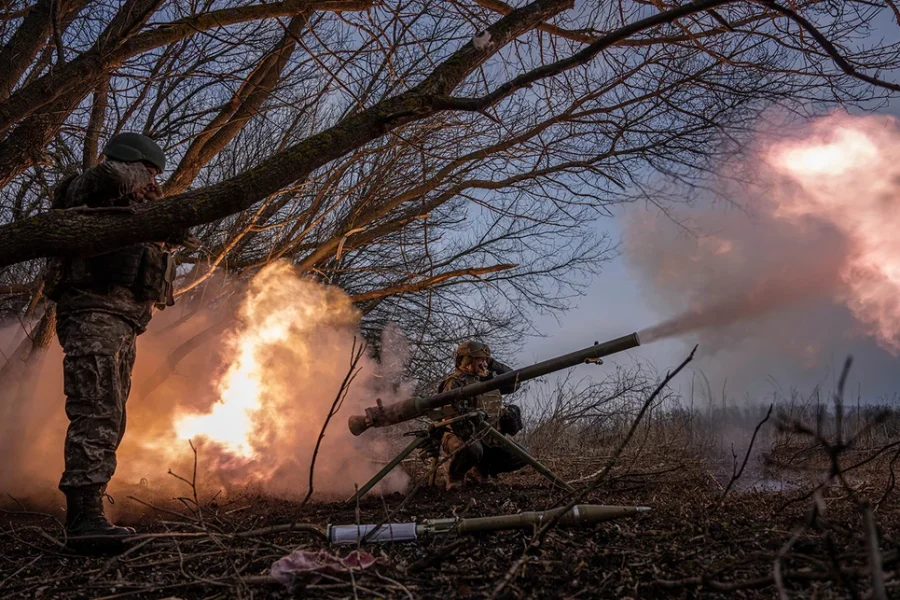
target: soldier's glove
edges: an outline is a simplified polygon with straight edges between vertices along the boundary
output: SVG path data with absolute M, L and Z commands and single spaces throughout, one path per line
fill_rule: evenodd
M 498 361 L 492 358 L 489 358 L 487 367 L 489 372 L 493 372 L 497 375 L 499 375 L 512 371 L 513 369 Z
M 151 177 L 148 182 L 134 193 L 134 199 L 139 203 L 157 200 L 163 198 L 163 193 L 158 183 Z
M 177 247 L 182 247 L 191 252 L 199 249 L 203 246 L 199 239 L 194 236 L 190 233 L 189 229 L 185 228 L 174 231 L 164 242 L 169 246 L 171 251 L 177 250 Z
M 510 404 L 502 407 L 499 417 L 498 429 L 501 433 L 509 435 L 515 435 L 524 428 L 524 425 L 520 408 L 516 405 Z
M 202 247 L 202 243 L 199 239 L 192 235 L 188 235 L 181 243 L 180 245 L 192 252 L 198 250 Z

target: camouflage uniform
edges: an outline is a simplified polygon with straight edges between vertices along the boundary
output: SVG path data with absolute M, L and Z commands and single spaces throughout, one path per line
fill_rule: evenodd
M 449 481 L 461 482 L 467 473 L 473 468 L 482 477 L 496 476 L 501 473 L 515 471 L 526 465 L 523 461 L 490 439 L 478 439 L 466 445 L 475 435 L 475 424 L 465 419 L 451 424 L 452 431 L 445 432 L 442 441 L 442 449 L 449 455 L 458 450 L 457 454 L 451 460 L 448 470 Z M 516 391 L 516 383 L 506 387 L 472 398 L 460 400 L 454 404 L 454 409 L 462 414 L 474 410 L 480 410 L 486 413 L 488 424 L 504 433 L 501 423 L 505 409 L 502 403 L 501 395 Z M 485 379 L 457 368 L 452 374 L 445 378 L 439 387 L 439 392 L 447 391 L 476 383 Z M 501 374 L 511 369 L 492 359 L 489 366 L 496 374 Z
M 56 259 L 51 266 L 47 294 L 57 302 L 57 333 L 64 352 L 64 390 L 67 397 L 66 412 L 70 422 L 65 441 L 65 470 L 59 486 L 62 491 L 89 486 L 105 486 L 117 468 L 115 453 L 124 435 L 126 420 L 125 404 L 130 391 L 136 337 L 146 329 L 155 306 L 163 307 L 172 302 L 171 282 L 174 266 L 163 242 L 131 246 L 102 255 L 86 258 Z M 129 206 L 159 197 L 159 190 L 147 169 L 139 162 L 106 161 L 77 177 L 65 180 L 56 191 L 54 208 Z M 183 239 L 187 231 L 176 237 Z

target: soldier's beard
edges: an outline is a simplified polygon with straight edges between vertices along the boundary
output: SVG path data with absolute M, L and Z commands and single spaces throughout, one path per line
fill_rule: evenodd
M 470 363 L 464 366 L 463 366 L 461 370 L 467 373 L 477 376 L 482 377 L 486 377 L 488 373 L 487 365 L 478 366 L 474 363 Z

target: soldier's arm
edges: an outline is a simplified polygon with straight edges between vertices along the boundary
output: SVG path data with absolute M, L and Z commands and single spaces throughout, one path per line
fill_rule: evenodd
M 514 369 L 492 358 L 491 358 L 488 365 L 489 371 L 494 373 L 495 376 L 504 374 L 513 371 Z M 516 391 L 519 386 L 515 381 L 499 389 L 500 393 L 504 395 L 510 394 Z
M 124 206 L 136 199 L 140 201 L 157 193 L 158 187 L 147 169 L 141 163 L 124 163 L 116 161 L 107 161 L 88 169 L 72 183 L 68 194 L 67 209 L 76 206 L 101 207 Z
M 459 388 L 465 387 L 466 383 L 461 377 L 451 376 L 442 382 L 441 391 L 444 392 Z M 460 412 L 467 412 L 469 408 L 470 399 L 462 399 L 451 402 L 454 409 Z

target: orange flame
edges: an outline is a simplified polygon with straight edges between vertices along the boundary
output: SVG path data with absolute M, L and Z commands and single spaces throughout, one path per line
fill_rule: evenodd
M 170 330 L 167 326 L 179 321 L 181 314 L 167 310 L 150 324 L 161 332 L 139 340 L 139 359 L 134 378 L 135 399 L 129 408 L 128 431 L 118 452 L 118 469 L 111 483 L 111 493 L 132 494 L 140 484 L 140 497 L 165 498 L 185 494 L 183 477 L 192 482 L 192 469 L 199 492 L 210 497 L 250 491 L 288 498 L 304 498 L 313 474 L 317 498 L 345 498 L 383 466 L 377 460 L 395 454 L 394 441 L 374 434 L 356 439 L 346 427 L 347 418 L 380 398 L 388 404 L 411 396 L 415 383 L 404 378 L 408 357 L 406 339 L 396 327 L 387 327 L 381 337 L 379 348 L 383 363 L 364 353 L 357 365 L 358 371 L 337 414 L 330 420 L 312 469 L 313 452 L 348 369 L 352 350 L 360 346 L 359 313 L 344 291 L 300 277 L 287 263 L 269 265 L 251 280 L 244 291 L 239 314 L 229 333 L 205 339 L 203 349 L 183 357 L 177 374 L 143 395 L 141 388 L 166 363 L 170 353 L 226 317 L 210 309 Z M 48 490 L 55 490 L 63 464 L 59 446 L 67 428 L 59 397 L 62 390 L 62 352 L 58 345 L 51 348 L 33 396 L 0 422 L 0 449 L 15 459 L 7 470 L 0 469 L 0 492 L 45 496 Z M 408 475 L 398 467 L 373 490 L 375 494 L 402 491 L 410 481 Z M 195 442 L 196 463 L 186 441 Z M 59 503 L 55 495 L 46 500 L 54 507 Z
M 218 399 L 204 414 L 182 414 L 175 419 L 174 429 L 178 438 L 184 440 L 204 439 L 214 443 L 228 457 L 239 464 L 252 465 L 252 479 L 265 481 L 279 468 L 279 457 L 294 453 L 294 461 L 307 460 L 308 442 L 315 437 L 336 392 L 330 388 L 341 379 L 333 355 L 341 354 L 359 316 L 347 296 L 337 289 L 326 287 L 298 277 L 287 264 L 277 263 L 267 267 L 253 279 L 241 307 L 240 324 L 229 343 L 230 362 L 217 383 Z
M 200 436 L 214 440 L 233 453 L 248 458 L 254 457 L 251 438 L 254 420 L 258 417 L 263 404 L 264 387 L 263 372 L 258 361 L 266 346 L 283 342 L 287 339 L 290 323 L 288 319 L 290 311 L 288 307 L 267 316 L 260 322 L 252 320 L 236 340 L 237 355 L 219 384 L 220 399 L 208 414 L 184 416 L 175 425 L 177 437 L 187 440 Z

